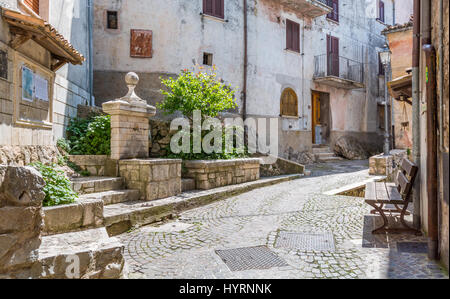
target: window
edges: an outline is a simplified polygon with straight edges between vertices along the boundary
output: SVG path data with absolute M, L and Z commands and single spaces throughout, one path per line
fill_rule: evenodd
M 334 21 L 339 22 L 339 0 L 327 0 L 327 5 L 331 7 L 332 9 L 332 10 L 328 15 L 327 13 L 327 18 Z
M 299 24 L 289 20 L 286 20 L 286 32 L 287 36 L 286 47 L 289 50 L 300 52 L 300 26 Z
M 296 94 L 295 91 L 290 88 L 286 88 L 283 92 L 281 96 L 281 102 L 280 107 L 281 115 L 284 116 L 298 117 L 298 99 Z
M 204 53 L 203 56 L 203 65 L 205 65 L 212 66 L 213 64 L 213 54 L 208 53 Z
M 118 29 L 118 15 L 117 11 L 107 11 L 107 28 L 110 29 Z
M 0 78 L 7 79 L 8 71 L 8 65 L 7 54 L 5 51 L 1 50 L 0 51 Z
M 385 128 L 385 119 L 384 112 L 385 114 L 385 109 L 384 105 L 379 104 L 377 105 L 378 109 L 378 127 L 380 130 L 384 130 Z
M 378 54 L 378 65 L 379 69 L 378 72 L 379 76 L 384 76 L 385 74 L 385 70 L 383 64 L 382 65 L 380 54 Z
M 203 13 L 207 15 L 213 16 L 219 18 L 224 18 L 224 0 L 203 0 Z
M 384 2 L 380 0 L 379 0 L 378 5 L 378 17 L 377 19 L 382 22 L 384 23 L 385 21 L 384 3 Z
M 39 0 L 24 0 L 24 3 L 37 14 L 39 15 Z

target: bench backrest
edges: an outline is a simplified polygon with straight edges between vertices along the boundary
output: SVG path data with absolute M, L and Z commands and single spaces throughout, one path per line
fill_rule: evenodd
M 400 170 L 397 175 L 396 181 L 397 185 L 397 189 L 402 196 L 405 201 L 409 200 L 411 193 L 412 187 L 417 176 L 418 168 L 414 163 L 410 161 L 406 158 L 404 158 L 400 166 Z

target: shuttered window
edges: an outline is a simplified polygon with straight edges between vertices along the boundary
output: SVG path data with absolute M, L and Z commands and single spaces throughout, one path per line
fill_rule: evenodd
M 331 7 L 332 9 L 332 10 L 328 15 L 327 13 L 327 18 L 337 22 L 339 22 L 339 0 L 327 0 L 327 5 Z
M 39 14 L 39 0 L 24 0 L 24 3 L 30 8 L 37 14 Z
M 378 71 L 380 76 L 384 76 L 385 74 L 385 72 L 383 64 L 382 65 L 380 54 L 378 56 L 378 63 L 379 71 Z
M 296 94 L 293 89 L 288 88 L 283 91 L 281 98 L 280 109 L 282 117 L 283 116 L 288 116 L 297 117 L 298 115 L 298 99 Z
M 385 15 L 384 6 L 384 2 L 380 0 L 378 3 L 378 20 L 384 23 L 385 21 Z
M 300 52 L 300 26 L 299 24 L 289 20 L 286 20 L 286 36 L 287 34 L 286 48 L 293 51 Z
M 203 0 L 203 12 L 204 14 L 224 19 L 224 0 Z

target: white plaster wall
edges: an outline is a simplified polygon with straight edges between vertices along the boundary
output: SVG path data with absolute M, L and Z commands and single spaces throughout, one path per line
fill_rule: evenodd
M 152 72 L 174 74 L 185 68 L 193 67 L 193 60 L 201 64 L 203 59 L 203 51 L 214 54 L 213 62 L 217 67 L 217 74 L 224 79 L 226 83 L 237 89 L 236 95 L 239 99 L 243 75 L 243 26 L 241 1 L 237 0 L 225 1 L 225 22 L 211 18 L 201 16 L 202 8 L 202 0 L 194 0 L 190 1 L 176 0 L 167 1 L 163 0 L 142 1 L 136 0 L 123 1 L 119 0 L 99 0 L 95 3 L 94 54 L 95 71 L 119 71 Z M 130 58 L 130 29 L 144 29 L 153 31 L 153 58 Z M 119 29 L 115 32 L 111 30 L 106 30 L 105 17 L 106 10 L 119 10 Z

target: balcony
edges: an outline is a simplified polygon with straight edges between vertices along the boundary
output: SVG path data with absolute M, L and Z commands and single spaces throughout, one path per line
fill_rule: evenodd
M 333 10 L 331 7 L 327 5 L 327 0 L 280 0 L 281 4 L 292 9 L 299 11 L 306 17 L 316 18 L 329 13 Z
M 339 88 L 348 89 L 355 89 L 364 88 L 364 77 L 363 64 L 359 62 L 333 54 L 325 54 L 314 57 L 314 81 L 317 83 L 323 84 Z

